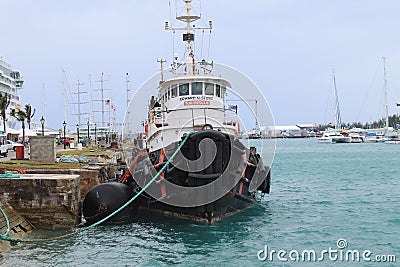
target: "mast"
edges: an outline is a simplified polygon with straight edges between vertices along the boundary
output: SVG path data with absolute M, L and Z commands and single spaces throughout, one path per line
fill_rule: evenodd
M 115 121 L 115 113 L 114 109 L 112 89 L 111 77 L 109 74 L 109 85 L 110 89 L 109 90 L 110 92 L 109 97 L 109 101 L 108 105 L 109 105 L 108 110 L 109 116 L 108 114 L 109 124 L 109 131 L 112 132 L 116 129 L 114 129 Z
M 104 80 L 104 74 L 102 71 L 101 75 L 101 79 L 95 82 L 99 82 L 100 84 L 100 89 L 93 90 L 96 91 L 100 91 L 100 99 L 93 100 L 101 103 L 101 110 L 99 111 L 93 111 L 96 112 L 100 112 L 101 114 L 101 127 L 104 127 L 105 125 L 105 105 L 106 100 L 104 95 L 104 91 L 110 89 L 105 89 L 104 86 L 104 82 L 109 80 Z M 110 100 L 108 99 L 107 103 L 109 103 Z
M 125 121 L 127 121 L 127 128 L 129 133 L 130 124 L 129 126 L 129 123 L 130 111 L 129 106 L 130 98 L 129 100 L 130 90 L 130 78 L 129 73 L 126 73 L 126 102 L 127 118 L 129 118 Z
M 334 88 L 334 92 L 335 110 L 335 128 L 336 130 L 340 130 L 341 128 L 341 119 L 339 103 L 338 93 L 336 83 L 336 79 L 334 69 L 333 72 L 333 76 Z
M 81 110 L 81 104 L 85 104 L 89 102 L 82 102 L 81 99 L 81 94 L 87 93 L 88 92 L 83 92 L 80 90 L 80 86 L 85 84 L 81 83 L 80 82 L 79 77 L 77 83 L 78 84 L 74 84 L 77 86 L 77 91 L 78 92 L 72 93 L 77 95 L 77 103 L 74 103 L 78 105 L 78 114 L 75 115 L 78 115 L 78 125 L 80 126 L 82 124 L 81 121 L 81 115 L 84 114 L 89 114 L 87 113 L 82 113 Z
M 111 100 L 112 94 L 110 91 L 110 95 L 111 96 L 107 97 L 104 92 L 112 89 L 110 87 L 106 88 L 105 89 L 104 82 L 109 82 L 109 86 L 111 86 L 111 83 L 109 79 L 107 80 L 104 79 L 104 74 L 102 71 L 100 80 L 94 81 L 100 83 L 100 88 L 98 89 L 93 89 L 93 91 L 100 91 L 100 96 L 97 96 L 96 99 L 93 99 L 93 102 L 100 102 L 100 107 L 97 103 L 96 108 L 96 110 L 93 110 L 94 116 L 95 117 L 93 121 L 92 122 L 97 124 L 98 127 L 105 127 L 107 123 L 106 113 L 108 113 L 108 123 L 110 123 L 110 112 L 106 110 L 105 104 L 106 105 L 111 105 Z M 101 113 L 101 121 L 97 120 L 95 114 L 96 113 Z
M 161 82 L 164 82 L 163 69 L 163 63 L 167 62 L 166 61 L 166 60 L 161 59 L 156 61 L 160 63 L 160 70 L 161 78 Z
M 128 111 L 129 104 L 130 98 L 129 100 L 130 88 L 130 78 L 129 73 L 126 73 L 126 107 Z
M 92 84 L 91 75 L 89 75 L 89 81 L 90 97 L 91 108 L 90 119 L 88 119 L 92 122 L 94 122 L 94 110 L 93 95 L 93 91 Z
M 101 82 L 100 80 L 101 86 L 100 91 L 101 89 L 101 114 L 102 120 L 101 124 L 104 128 L 104 122 L 105 118 L 104 111 L 105 113 L 104 106 L 104 89 L 103 85 L 104 85 L 103 73 L 102 71 L 101 78 Z
M 207 29 L 212 30 L 212 21 L 209 21 L 208 27 L 196 27 L 195 25 L 191 25 L 191 23 L 201 19 L 200 15 L 191 14 L 192 8 L 191 4 L 192 0 L 182 0 L 185 4 L 185 13 L 176 16 L 176 19 L 185 23 L 187 26 L 178 28 L 170 27 L 168 21 L 164 22 L 165 30 L 170 30 L 174 31 L 179 30 L 186 32 L 183 35 L 183 41 L 186 42 L 186 56 L 187 54 L 186 63 L 186 74 L 191 75 L 195 74 L 195 64 L 194 51 L 192 45 L 195 39 L 194 30 L 199 29 Z M 177 59 L 174 55 L 173 60 L 172 69 L 175 73 L 177 64 L 176 59 Z
M 66 70 L 62 69 L 62 85 L 63 89 L 64 103 L 64 121 L 67 122 L 67 94 L 65 84 L 65 71 Z
M 387 133 L 389 126 L 388 109 L 387 89 L 386 69 L 386 58 L 384 57 L 382 57 L 383 61 L 384 73 L 384 93 L 385 111 L 385 133 Z
M 42 84 L 43 94 L 43 117 L 46 118 L 46 96 L 45 83 Z

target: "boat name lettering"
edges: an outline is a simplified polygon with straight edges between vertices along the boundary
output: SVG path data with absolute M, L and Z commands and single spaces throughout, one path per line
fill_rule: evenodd
M 180 97 L 180 101 L 189 100 L 213 100 L 213 97 L 211 96 L 188 96 L 186 97 Z
M 205 105 L 209 106 L 210 105 L 210 101 L 206 100 L 192 100 L 190 101 L 184 101 L 184 106 L 195 105 Z

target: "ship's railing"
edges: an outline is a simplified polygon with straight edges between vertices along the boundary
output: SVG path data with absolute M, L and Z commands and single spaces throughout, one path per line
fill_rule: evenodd
M 169 126 L 169 123 L 167 122 L 166 115 L 172 113 L 180 111 L 185 111 L 190 112 L 192 121 L 193 120 L 194 122 L 196 119 L 194 116 L 194 111 L 201 110 L 214 110 L 224 112 L 224 117 L 223 122 L 222 120 L 223 125 L 236 126 L 239 121 L 237 112 L 228 107 L 220 108 L 214 108 L 210 107 L 206 108 L 202 108 L 196 107 L 198 108 L 190 108 L 172 109 L 156 111 L 156 113 L 160 115 L 154 114 L 154 118 L 153 120 L 151 115 L 149 120 L 150 122 L 154 122 L 157 127 L 160 127 Z
M 202 75 L 215 76 L 212 74 L 213 68 L 213 63 L 208 62 L 204 60 L 200 61 L 197 61 L 193 63 L 181 62 L 174 62 L 171 71 L 175 76 L 194 75 Z

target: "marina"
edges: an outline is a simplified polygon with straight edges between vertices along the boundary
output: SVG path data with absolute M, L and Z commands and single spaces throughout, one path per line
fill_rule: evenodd
M 273 264 L 278 260 L 261 262 L 257 258 L 258 251 L 263 249 L 265 245 L 274 250 L 313 249 L 318 252 L 329 247 L 337 249 L 336 243 L 339 238 L 346 238 L 350 250 L 371 250 L 374 254 L 399 255 L 400 249 L 396 233 L 399 228 L 398 209 L 399 195 L 396 190 L 400 185 L 398 181 L 400 146 L 389 146 L 382 143 L 348 144 L 326 146 L 320 145 L 312 139 L 279 139 L 277 143 L 277 149 L 274 163 L 273 184 L 270 197 L 259 202 L 252 208 L 211 225 L 198 224 L 185 220 L 176 219 L 166 220 L 160 215 L 143 213 L 133 222 L 128 224 L 99 226 L 65 239 L 38 244 L 25 244 L 3 254 L 1 264 L 7 266 L 98 265 L 123 265 L 132 266 L 174 265 L 181 266 L 196 265 L 200 262 L 205 265 L 246 265 Z M 50 231 L 40 230 L 33 233 L 31 238 L 47 238 L 64 234 L 64 231 Z M 252 140 L 252 145 L 259 147 L 262 140 Z M 333 264 L 350 264 L 345 262 L 337 262 Z M 390 267 L 396 264 L 385 263 Z
M 24 3 L 24 8 L 7 2 L 1 5 L 12 14 L 18 9 L 21 22 L 5 12 L 5 20 L 13 22 L 0 56 L 0 266 L 257 266 L 261 265 L 364 266 L 398 266 L 400 247 L 397 235 L 400 229 L 399 194 L 400 127 L 398 77 L 397 36 L 388 31 L 397 20 L 396 3 L 350 5 L 343 0 L 305 7 L 300 1 L 287 5 L 274 0 L 248 3 L 205 2 L 200 0 L 170 0 L 158 3 L 116 1 L 111 4 L 101 0 L 94 5 L 83 2 L 53 3 L 46 0 L 46 4 Z

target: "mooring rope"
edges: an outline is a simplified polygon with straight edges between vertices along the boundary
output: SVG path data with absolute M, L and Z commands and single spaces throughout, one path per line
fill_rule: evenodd
M 7 229 L 6 228 L 6 232 L 3 236 L 3 234 L 0 234 L 1 238 L 6 237 L 7 237 L 10 231 L 10 225 L 9 220 L 5 212 L 0 205 L 0 210 L 3 215 L 4 219 L 5 218 Z
M 167 161 L 164 165 L 157 173 L 139 192 L 123 205 L 112 213 L 97 222 L 93 224 L 70 233 L 63 235 L 50 238 L 38 239 L 31 239 L 27 240 L 16 238 L 9 237 L 8 235 L 10 231 L 10 226 L 8 218 L 6 214 L 0 206 L 0 209 L 6 221 L 7 229 L 5 234 L 0 234 L 0 240 L 9 241 L 11 246 L 14 246 L 21 242 L 22 243 L 33 243 L 44 242 L 54 240 L 62 239 L 66 237 L 72 236 L 91 228 L 97 226 L 102 223 L 106 221 L 117 214 L 126 207 L 130 204 L 148 188 L 161 174 L 166 169 L 169 164 L 178 153 L 183 146 L 191 135 L 196 132 L 189 132 L 172 155 Z

